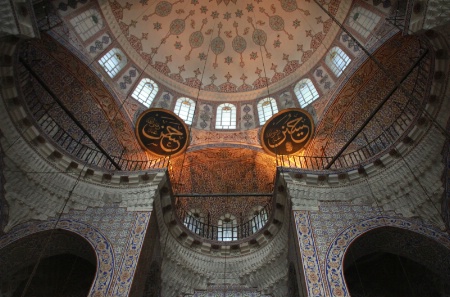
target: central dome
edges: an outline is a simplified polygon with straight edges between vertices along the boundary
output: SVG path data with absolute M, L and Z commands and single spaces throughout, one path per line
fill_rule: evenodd
M 277 1 L 259 0 L 203 0 L 153 1 L 143 0 L 132 4 L 124 0 L 105 1 L 102 9 L 117 39 L 131 59 L 153 78 L 182 93 L 196 96 L 200 87 L 202 91 L 201 98 L 214 100 L 231 99 L 237 95 L 242 100 L 242 92 L 248 93 L 249 97 L 255 97 L 267 91 L 265 87 L 270 86 L 272 92 L 288 85 L 309 71 L 325 53 L 333 41 L 339 28 L 327 14 L 313 1 L 281 0 Z M 340 20 L 344 19 L 350 6 L 350 1 L 332 0 L 323 7 Z

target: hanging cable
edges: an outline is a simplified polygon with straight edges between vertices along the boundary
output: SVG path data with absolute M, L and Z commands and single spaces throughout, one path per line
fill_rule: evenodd
M 346 33 L 349 35 L 358 46 L 368 57 L 391 81 L 395 83 L 396 87 L 397 87 L 407 96 L 412 98 L 420 103 L 420 100 L 415 97 L 410 91 L 406 89 L 403 85 L 389 70 L 390 69 L 385 68 L 383 64 L 373 55 L 355 38 L 353 36 L 333 15 L 320 4 L 318 0 L 313 0 L 319 7 L 322 10 Z M 443 134 L 449 136 L 449 134 L 444 127 L 434 119 L 434 117 L 422 106 L 422 110 L 424 114 Z
M 206 56 L 205 61 L 203 65 L 203 70 L 202 72 L 199 86 L 197 90 L 197 95 L 196 97 L 194 110 L 193 114 L 195 115 L 198 108 L 198 104 L 200 93 L 203 83 L 203 79 L 209 55 L 209 54 L 211 47 L 212 38 L 214 33 L 214 29 L 216 25 L 215 21 L 211 34 L 210 41 L 209 40 Z M 180 183 L 182 179 L 182 175 L 186 158 L 187 151 L 186 149 L 183 153 L 182 161 L 181 162 L 179 176 L 177 182 L 176 180 L 176 184 Z M 188 134 L 191 135 L 192 129 L 192 127 L 194 123 L 192 122 L 190 126 L 189 124 Z M 195 192 L 193 188 L 192 190 Z

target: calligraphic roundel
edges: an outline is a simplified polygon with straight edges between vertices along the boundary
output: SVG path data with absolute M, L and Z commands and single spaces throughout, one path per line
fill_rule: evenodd
M 260 134 L 261 145 L 266 152 L 277 155 L 287 155 L 296 153 L 306 146 L 312 138 L 314 131 L 314 122 L 310 114 L 304 110 L 298 108 L 296 109 L 288 109 L 281 111 L 270 118 L 263 127 Z
M 185 151 L 189 143 L 189 131 L 182 119 L 169 110 L 161 109 L 148 109 L 141 114 L 137 120 L 135 129 L 136 135 L 141 146 L 146 150 L 158 156 L 171 156 L 179 154 Z

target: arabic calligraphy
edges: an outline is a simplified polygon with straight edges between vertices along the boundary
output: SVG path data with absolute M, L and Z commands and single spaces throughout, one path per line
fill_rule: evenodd
M 149 109 L 140 116 L 136 124 L 136 134 L 141 145 L 147 150 L 157 155 L 163 156 L 174 155 L 182 152 L 187 147 L 189 138 L 188 135 L 188 130 L 183 121 L 170 111 L 162 109 Z
M 301 109 L 289 109 L 279 113 L 264 125 L 261 134 L 261 144 L 265 150 L 273 154 L 283 155 L 295 153 L 304 148 L 312 137 L 314 126 L 311 116 L 305 111 Z

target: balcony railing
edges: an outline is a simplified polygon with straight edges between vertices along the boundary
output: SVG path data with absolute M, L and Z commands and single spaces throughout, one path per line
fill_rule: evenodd
M 396 5 L 396 9 L 394 9 L 392 14 L 388 17 L 386 19 L 387 21 L 402 31 L 403 35 L 407 35 L 408 33 L 411 16 L 413 3 L 414 3 L 414 0 L 399 0 Z
M 141 152 L 136 154 L 127 154 L 124 157 L 124 151 L 118 154 L 112 154 L 102 149 L 91 136 L 87 134 L 81 124 L 65 113 L 63 106 L 55 100 L 46 90 L 44 86 L 39 87 L 40 94 L 38 94 L 36 88 L 41 85 L 26 67 L 19 67 L 19 72 L 17 76 L 22 87 L 22 97 L 25 102 L 30 114 L 45 135 L 61 149 L 85 164 L 109 170 L 116 170 L 129 171 L 144 170 L 158 168 L 167 168 L 169 164 L 169 158 L 165 157 L 151 160 L 145 159 L 145 154 Z M 70 123 L 69 128 L 65 128 L 60 124 L 61 118 Z M 56 120 L 53 115 L 58 115 L 59 120 Z
M 424 43 L 421 43 L 423 54 L 414 67 L 410 69 L 410 75 L 415 75 L 412 87 L 404 87 L 403 84 L 399 86 L 397 91 L 403 92 L 408 100 L 402 105 L 394 101 L 394 107 L 399 111 L 397 116 L 388 127 L 383 127 L 382 132 L 372 139 L 367 139 L 366 134 L 372 133 L 366 133 L 367 126 L 354 134 L 353 142 L 358 138 L 359 143 L 356 148 L 345 150 L 336 157 L 330 156 L 309 156 L 277 155 L 277 166 L 301 168 L 307 170 L 316 171 L 331 170 L 335 171 L 346 170 L 359 167 L 363 164 L 373 161 L 387 151 L 394 147 L 414 126 L 413 124 L 423 115 L 424 109 L 429 92 L 429 80 L 432 73 L 433 63 L 430 52 L 426 50 Z M 373 118 L 369 119 L 366 124 L 373 122 L 377 123 L 376 112 Z M 386 102 L 396 99 L 392 95 L 386 98 Z
M 245 220 L 242 216 L 238 222 L 231 219 L 223 219 L 221 225 L 211 223 L 209 214 L 205 217 L 200 217 L 199 214 L 194 214 L 188 211 L 178 202 L 176 204 L 176 215 L 179 222 L 185 226 L 187 230 L 205 239 L 214 241 L 227 242 L 242 240 L 251 236 L 259 232 L 267 223 L 270 219 L 273 208 L 273 203 L 271 200 L 249 220 Z

